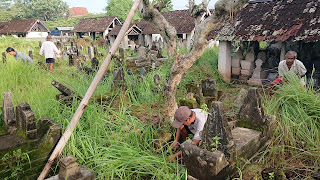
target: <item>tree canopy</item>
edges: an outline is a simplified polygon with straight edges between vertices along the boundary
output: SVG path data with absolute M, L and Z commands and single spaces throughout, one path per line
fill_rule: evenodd
M 123 22 L 124 22 L 134 2 L 133 0 L 108 0 L 108 4 L 105 8 L 105 11 L 107 11 L 106 15 L 109 16 L 116 16 Z M 139 15 L 140 14 L 136 13 L 133 18 L 133 20 L 135 20 L 140 19 Z
M 67 3 L 61 0 L 49 0 L 51 1 L 45 0 L 15 0 L 11 1 L 5 0 L 0 0 L 1 9 L 0 12 L 0 21 L 7 21 L 13 19 L 36 18 L 38 18 L 44 21 L 52 21 L 61 19 L 67 15 L 68 13 L 68 7 Z

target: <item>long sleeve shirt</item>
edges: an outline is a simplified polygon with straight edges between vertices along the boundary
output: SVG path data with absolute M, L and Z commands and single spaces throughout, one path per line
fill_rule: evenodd
M 42 55 L 44 51 L 44 54 L 46 59 L 49 58 L 55 58 L 55 53 L 59 54 L 60 52 L 53 42 L 51 41 L 46 41 L 42 44 L 39 54 Z
M 17 60 L 21 60 L 26 61 L 29 63 L 27 64 L 33 63 L 34 63 L 34 62 L 31 57 L 21 52 L 16 52 L 16 55 L 14 56 Z

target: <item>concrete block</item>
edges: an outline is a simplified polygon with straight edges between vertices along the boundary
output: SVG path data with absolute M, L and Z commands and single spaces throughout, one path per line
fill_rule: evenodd
M 254 68 L 254 62 L 253 61 L 243 60 L 241 62 L 240 60 L 241 68 L 242 69 L 249 70 L 253 70 Z

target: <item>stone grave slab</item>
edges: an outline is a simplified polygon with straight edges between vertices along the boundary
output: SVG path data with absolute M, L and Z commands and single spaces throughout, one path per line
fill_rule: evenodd
M 235 154 L 239 157 L 249 158 L 253 156 L 260 148 L 262 144 L 260 140 L 262 135 L 262 132 L 246 128 L 238 127 L 236 127 L 231 131 L 232 133 L 234 144 L 235 150 Z

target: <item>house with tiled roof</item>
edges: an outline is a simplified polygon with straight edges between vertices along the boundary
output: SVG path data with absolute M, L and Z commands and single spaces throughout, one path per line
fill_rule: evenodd
M 133 49 L 135 48 L 134 46 L 139 44 L 139 38 L 141 40 L 141 34 L 142 30 L 135 24 L 131 24 L 129 28 L 126 32 L 124 37 L 120 45 L 120 47 L 124 48 L 128 48 L 128 47 Z M 120 25 L 116 26 L 108 33 L 108 39 L 111 45 L 113 44 L 118 34 L 119 33 L 122 26 Z
M 68 8 L 70 15 L 74 17 L 79 16 L 85 15 L 90 13 L 88 11 L 85 7 L 71 7 L 73 8 Z
M 87 18 L 81 19 L 77 25 L 75 27 L 73 31 L 79 37 L 88 36 L 93 38 L 94 39 L 98 36 L 100 36 L 106 39 L 107 38 L 107 34 L 116 26 L 118 25 L 122 25 L 121 21 L 115 16 L 108 16 L 110 17 L 105 17 Z
M 186 10 L 174 10 L 176 11 L 163 12 L 162 14 L 172 26 L 174 26 L 177 32 L 178 42 L 179 45 L 183 45 L 189 47 L 191 42 L 191 39 L 194 33 L 195 23 L 195 19 L 189 15 L 191 14 Z M 163 40 L 161 36 L 154 27 L 154 25 L 150 22 L 142 19 L 142 20 L 133 23 L 141 30 L 141 34 L 140 36 L 136 35 L 140 38 L 137 40 L 139 44 L 137 45 L 140 45 L 151 48 L 153 45 L 154 47 L 155 42 L 158 43 L 163 44 Z M 120 28 L 118 28 L 113 30 L 113 34 L 118 34 L 120 30 Z M 209 15 L 211 15 L 210 12 Z
M 25 19 L 21 20 L 13 20 L 6 22 L 4 22 L 0 23 L 0 35 L 15 35 L 19 37 L 36 38 L 42 37 L 46 37 L 50 32 L 50 30 L 38 19 Z
M 219 41 L 219 70 L 221 74 L 226 81 L 230 81 L 232 73 L 231 43 L 235 41 L 240 41 L 249 44 L 258 45 L 258 50 L 254 51 L 255 57 L 259 51 L 259 42 L 263 41 L 270 45 L 265 51 L 267 60 L 265 63 L 272 63 L 275 61 L 278 63 L 285 58 L 285 53 L 289 50 L 295 50 L 298 54 L 297 59 L 301 60 L 311 74 L 313 66 L 316 67 L 316 72 L 319 71 L 320 59 L 319 46 L 320 48 L 320 2 L 317 0 L 299 0 L 287 1 L 283 0 L 279 1 L 259 0 L 259 2 L 251 0 L 243 9 L 236 13 L 232 19 L 230 18 L 224 22 L 220 28 L 214 32 L 208 37 Z M 275 47 L 279 52 L 275 51 Z M 278 67 L 276 63 L 275 68 Z

